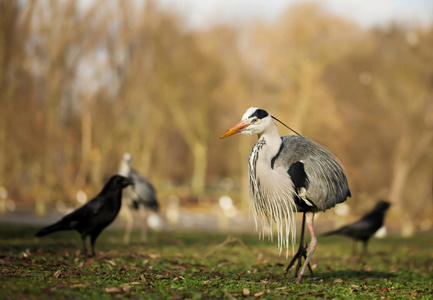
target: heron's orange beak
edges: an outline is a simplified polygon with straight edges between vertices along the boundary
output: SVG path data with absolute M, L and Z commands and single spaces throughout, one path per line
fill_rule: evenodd
M 240 132 L 245 128 L 250 125 L 250 122 L 247 120 L 243 120 L 238 123 L 225 132 L 220 138 L 221 139 L 225 138 Z

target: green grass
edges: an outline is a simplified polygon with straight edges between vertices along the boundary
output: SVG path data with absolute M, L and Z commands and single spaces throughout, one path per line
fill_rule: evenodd
M 174 232 L 150 233 L 148 245 L 138 244 L 138 232 L 134 232 L 132 244 L 128 245 L 121 244 L 123 231 L 109 230 L 102 233 L 96 244 L 97 258 L 91 259 L 80 255 L 81 242 L 77 232 L 62 232 L 38 239 L 34 237 L 35 228 L 0 225 L 0 299 L 70 299 L 74 298 L 99 299 L 126 298 L 165 299 L 231 299 L 235 298 L 290 299 L 433 299 L 433 239 L 427 236 L 420 236 L 409 239 L 394 237 L 379 240 L 374 238 L 370 243 L 370 256 L 362 258 L 352 255 L 352 242 L 344 237 L 319 238 L 319 243 L 312 260 L 315 276 L 306 275 L 300 284 L 294 283 L 293 270 L 284 278 L 283 272 L 287 263 L 284 255 L 279 257 L 276 242 L 260 241 L 256 235 L 233 235 L 231 242 L 227 242 L 228 234 L 201 232 Z

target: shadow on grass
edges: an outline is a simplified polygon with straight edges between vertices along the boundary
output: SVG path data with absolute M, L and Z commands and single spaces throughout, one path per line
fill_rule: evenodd
M 386 279 L 390 278 L 395 277 L 395 275 L 387 272 L 369 271 L 363 271 L 350 269 L 348 270 L 344 270 L 338 271 L 338 270 L 330 272 L 320 273 L 316 274 L 317 278 L 325 280 L 325 281 L 339 279 L 358 279 L 362 280 L 377 279 Z

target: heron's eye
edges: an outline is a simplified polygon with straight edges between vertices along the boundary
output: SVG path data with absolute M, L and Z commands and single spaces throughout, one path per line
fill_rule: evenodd
M 254 117 L 252 121 L 253 125 L 254 124 L 258 122 L 258 118 L 256 117 Z

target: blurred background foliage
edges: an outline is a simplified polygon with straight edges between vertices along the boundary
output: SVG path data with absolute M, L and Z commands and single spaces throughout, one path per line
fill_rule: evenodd
M 181 17 L 151 1 L 89 1 L 84 5 L 79 1 L 22 1 L 0 0 L 0 184 L 17 205 L 32 207 L 41 215 L 59 199 L 73 203 L 78 189 L 95 195 L 107 178 L 117 171 L 124 151 L 132 154 L 134 167 L 151 179 L 159 192 L 161 202 L 172 194 L 178 194 L 183 201 L 195 201 L 204 195 L 216 197 L 228 192 L 247 212 L 247 157 L 256 139 L 244 136 L 220 141 L 219 136 L 239 119 L 249 106 L 263 107 L 296 130 L 331 149 L 344 163 L 353 197 L 347 203 L 358 213 L 368 211 L 379 198 L 386 198 L 394 203 L 395 218 L 405 235 L 413 233 L 423 221 L 428 229 L 433 211 L 432 191 L 433 171 L 433 27 L 393 24 L 379 28 L 367 29 L 327 12 L 314 3 L 289 6 L 273 23 L 256 23 L 243 27 L 217 25 L 201 30 L 188 28 Z M 280 135 L 290 134 L 287 129 L 280 127 Z

